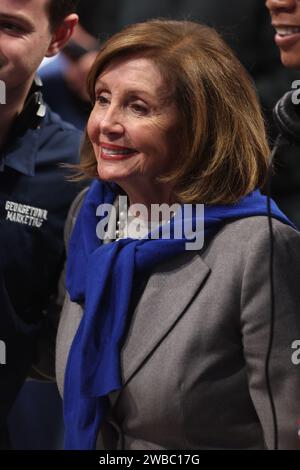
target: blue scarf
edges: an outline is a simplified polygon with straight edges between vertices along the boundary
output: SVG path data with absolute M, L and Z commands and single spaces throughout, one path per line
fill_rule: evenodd
M 120 368 L 120 346 L 126 327 L 132 292 L 136 285 L 137 279 L 152 271 L 155 266 L 184 252 L 186 239 L 121 239 L 113 243 L 103 244 L 96 234 L 96 226 L 100 219 L 96 215 L 96 208 L 102 203 L 113 203 L 116 195 L 108 185 L 96 180 L 91 186 L 78 217 L 70 240 L 67 270 L 67 287 L 71 300 L 85 305 L 83 317 L 71 346 L 65 374 L 64 401 L 64 414 L 66 430 L 65 439 L 65 449 L 94 449 L 100 426 L 106 410 L 108 393 L 122 388 Z M 216 233 L 225 223 L 245 217 L 267 215 L 267 206 L 266 197 L 255 191 L 234 205 L 205 205 L 204 230 L 205 240 Z M 287 224 L 291 224 L 272 201 L 272 216 Z

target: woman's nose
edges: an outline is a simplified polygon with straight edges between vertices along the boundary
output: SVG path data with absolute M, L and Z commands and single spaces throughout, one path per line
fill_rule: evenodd
M 297 5 L 298 1 L 299 0 L 266 0 L 265 5 L 266 3 L 266 7 L 271 11 L 269 12 L 274 12 L 278 11 L 287 12 L 293 11 Z
M 101 133 L 105 135 L 115 134 L 118 135 L 123 133 L 124 132 L 124 128 L 121 116 L 119 111 L 111 106 L 105 110 L 105 112 L 100 121 L 100 125 Z

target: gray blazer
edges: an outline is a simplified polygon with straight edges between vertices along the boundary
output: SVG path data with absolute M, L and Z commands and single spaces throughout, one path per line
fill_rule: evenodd
M 267 217 L 251 217 L 228 224 L 220 231 L 202 252 L 188 252 L 172 261 L 159 266 L 149 279 L 134 312 L 121 354 L 123 388 L 110 394 L 111 410 L 102 428 L 104 444 L 100 433 L 97 447 L 135 449 L 253 449 L 273 448 L 273 427 L 270 402 L 267 392 L 264 368 L 270 327 L 269 236 Z M 292 363 L 292 342 L 300 338 L 300 236 L 294 229 L 274 220 L 275 240 L 275 291 L 276 319 L 270 368 L 271 386 L 275 402 L 279 433 L 279 448 L 300 449 L 300 440 L 297 436 L 297 422 L 300 417 L 300 366 Z M 70 346 L 83 313 L 80 305 L 73 303 L 67 297 L 63 310 L 57 340 L 57 381 L 62 396 L 66 362 Z

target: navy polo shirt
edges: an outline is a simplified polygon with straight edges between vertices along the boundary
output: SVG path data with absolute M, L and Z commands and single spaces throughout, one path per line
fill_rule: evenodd
M 14 400 L 27 374 L 32 358 L 34 343 L 39 321 L 46 310 L 51 296 L 55 294 L 59 276 L 64 260 L 63 228 L 70 204 L 80 189 L 79 185 L 66 181 L 65 176 L 71 172 L 59 165 L 63 163 L 78 163 L 81 133 L 72 126 L 62 121 L 59 117 L 48 109 L 39 129 L 27 131 L 23 136 L 15 137 L 0 151 L 0 338 L 2 349 L 0 361 L 0 426 Z M 1 363 L 4 359 L 3 349 L 5 353 L 5 364 Z

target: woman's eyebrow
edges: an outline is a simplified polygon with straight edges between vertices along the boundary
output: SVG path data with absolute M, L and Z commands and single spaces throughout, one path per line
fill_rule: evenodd
M 132 87 L 134 88 L 129 88 L 125 90 L 125 93 L 128 95 L 136 96 L 138 97 L 140 95 L 144 95 L 148 97 L 153 99 L 153 94 L 152 94 L 145 89 L 136 88 Z M 109 90 L 109 87 L 105 81 L 98 79 L 95 84 L 95 90 L 99 89 L 101 87 L 105 90 Z

